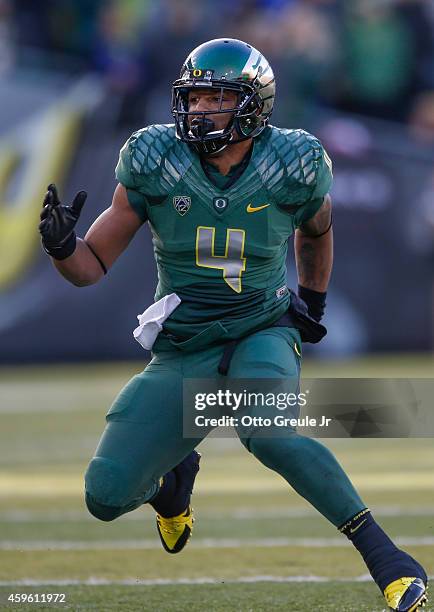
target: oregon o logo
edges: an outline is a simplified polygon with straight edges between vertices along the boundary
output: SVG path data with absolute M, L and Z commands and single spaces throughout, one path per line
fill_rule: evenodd
M 202 74 L 202 70 L 200 69 L 194 69 L 193 72 L 193 76 L 196 77 L 200 77 Z
M 213 202 L 214 206 L 217 211 L 217 212 L 221 212 L 225 210 L 228 204 L 228 200 L 227 199 L 222 197 L 217 197 L 219 198 L 214 198 Z

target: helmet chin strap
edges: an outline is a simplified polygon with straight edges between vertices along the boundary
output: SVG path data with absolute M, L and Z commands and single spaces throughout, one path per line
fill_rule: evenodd
M 228 142 L 224 143 L 218 143 L 215 141 L 207 141 L 203 143 L 193 143 L 199 155 L 206 157 L 215 157 L 228 147 L 229 143 Z

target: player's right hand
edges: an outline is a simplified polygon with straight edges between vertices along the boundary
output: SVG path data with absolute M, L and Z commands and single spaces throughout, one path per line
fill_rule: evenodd
M 79 217 L 87 196 L 85 191 L 78 192 L 70 206 L 63 205 L 59 199 L 56 186 L 53 184 L 49 184 L 43 203 L 43 208 L 40 217 L 39 231 L 42 238 L 42 243 L 45 251 L 54 258 L 61 260 L 71 255 L 75 249 L 76 243 L 76 237 L 74 229 Z

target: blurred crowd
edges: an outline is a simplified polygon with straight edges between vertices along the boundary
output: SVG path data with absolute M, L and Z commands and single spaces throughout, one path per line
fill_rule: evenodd
M 59 101 L 67 100 L 84 113 L 79 152 L 69 171 L 66 187 L 73 191 L 80 185 L 95 195 L 94 208 L 112 196 L 113 168 L 120 146 L 132 131 L 151 123 L 172 122 L 170 89 L 189 51 L 211 38 L 232 37 L 247 41 L 263 52 L 276 73 L 277 95 L 272 124 L 281 127 L 303 127 L 319 137 L 329 152 L 336 167 L 333 194 L 336 230 L 339 236 L 329 319 L 332 331 L 324 351 L 340 355 L 363 350 L 421 350 L 431 346 L 433 278 L 434 241 L 434 0 L 0 0 L 0 136 L 13 128 L 12 140 L 21 151 L 29 136 L 36 138 L 47 106 L 51 112 Z M 137 288 L 121 273 L 116 284 L 107 286 L 100 295 L 108 321 L 119 315 L 118 295 L 129 296 L 125 303 L 134 303 Z M 48 298 L 37 316 L 46 317 L 46 307 L 56 317 L 61 286 L 42 275 L 35 299 L 22 299 L 21 304 L 40 304 L 41 293 Z M 77 298 L 61 316 L 81 323 L 86 303 Z M 152 300 L 153 279 L 145 276 L 142 293 Z M 4 309 L 7 321 L 16 296 L 12 291 Z M 145 243 L 140 243 L 129 257 L 133 266 Z M 11 194 L 22 175 L 16 172 L 7 188 Z M 9 353 L 16 351 L 16 336 L 9 331 Z M 28 297 L 27 276 L 16 285 Z M 91 358 L 106 357 L 106 346 L 101 345 Z M 41 359 L 51 353 L 45 342 L 41 344 Z M 395 299 L 400 287 L 406 287 L 403 299 Z M 133 356 L 126 343 L 124 356 Z
M 59 70 L 74 73 L 96 72 L 101 75 L 110 93 L 118 102 L 117 122 L 131 124 L 159 121 L 158 109 L 168 109 L 168 90 L 189 50 L 207 39 L 225 36 L 246 40 L 261 50 L 277 72 L 279 103 L 274 120 L 277 125 L 284 109 L 286 121 L 290 110 L 291 124 L 306 121 L 321 107 L 410 123 L 422 139 L 434 140 L 434 2 L 423 0 L 45 0 L 0 0 L 0 73 L 7 73 L 18 68 Z

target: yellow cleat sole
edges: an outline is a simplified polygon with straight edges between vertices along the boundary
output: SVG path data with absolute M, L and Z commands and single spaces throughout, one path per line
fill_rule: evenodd
M 191 537 L 194 523 L 193 509 L 189 506 L 186 513 L 172 519 L 166 519 L 157 514 L 156 520 L 158 535 L 159 533 L 160 540 L 165 551 L 171 554 L 176 554 L 180 552 L 184 549 Z M 186 521 L 184 517 L 188 511 L 188 521 Z

